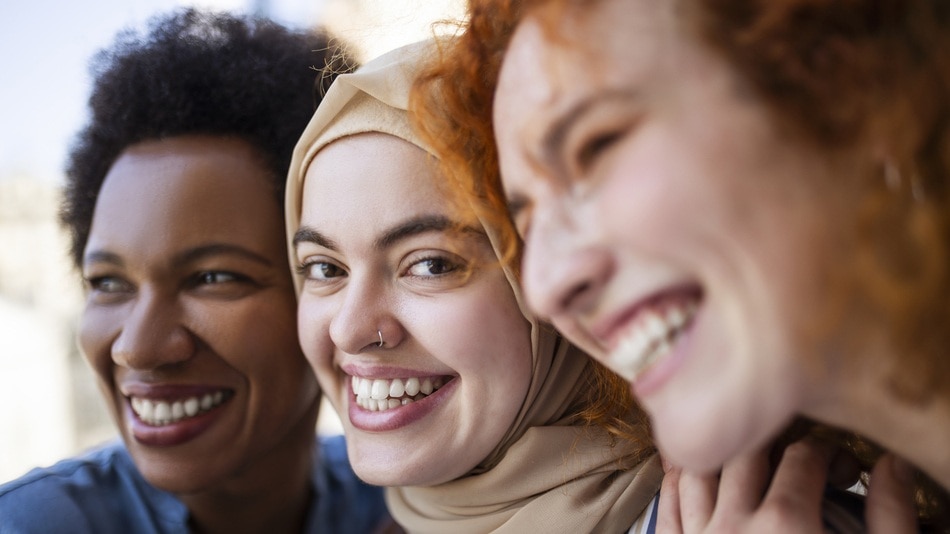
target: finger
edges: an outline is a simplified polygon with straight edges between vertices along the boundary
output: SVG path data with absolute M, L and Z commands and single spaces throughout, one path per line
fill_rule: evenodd
M 709 523 L 712 516 L 718 492 L 719 478 L 718 474 L 704 475 L 695 474 L 683 471 L 680 476 L 679 484 L 680 512 L 681 522 L 684 532 L 690 533 L 695 532 L 701 532 Z
M 814 521 L 815 526 L 820 525 L 823 494 L 832 453 L 829 446 L 810 439 L 804 439 L 789 445 L 785 450 L 764 500 L 763 505 L 777 522 L 794 519 L 797 523 Z
M 917 532 L 917 516 L 914 493 L 913 470 L 907 462 L 892 455 L 883 455 L 872 470 L 866 501 L 866 517 L 869 534 Z
M 715 507 L 714 515 L 719 516 L 726 514 L 732 515 L 738 512 L 747 514 L 757 508 L 761 502 L 770 477 L 770 469 L 768 453 L 765 449 L 741 456 L 729 462 L 723 469 L 718 490 L 718 501 Z
M 661 486 L 657 514 L 656 532 L 661 533 L 678 534 L 683 532 L 680 517 L 680 509 L 679 490 L 678 483 L 681 472 L 679 469 L 671 467 L 664 460 L 664 466 L 665 474 Z
M 862 470 L 861 464 L 855 455 L 850 451 L 844 448 L 838 447 L 832 458 L 828 476 L 828 483 L 836 488 L 844 490 L 849 489 L 860 481 L 860 477 Z

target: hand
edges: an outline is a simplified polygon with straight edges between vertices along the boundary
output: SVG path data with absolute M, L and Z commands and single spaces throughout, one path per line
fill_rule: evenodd
M 656 532 L 684 534 L 755 533 L 813 533 L 826 531 L 822 516 L 823 497 L 833 452 L 827 445 L 806 439 L 787 446 L 771 481 L 768 454 L 762 451 L 737 458 L 725 466 L 720 474 L 699 476 L 669 466 L 661 488 Z M 874 468 L 865 508 L 867 531 L 872 534 L 917 532 L 916 515 L 913 499 L 912 477 L 906 464 L 890 456 L 884 456 Z

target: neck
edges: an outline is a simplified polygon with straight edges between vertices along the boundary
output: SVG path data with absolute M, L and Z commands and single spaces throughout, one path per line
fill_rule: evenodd
M 189 526 L 192 532 L 218 533 L 262 532 L 289 533 L 302 531 L 312 496 L 311 477 L 316 409 L 301 419 L 283 442 L 269 451 L 220 487 L 204 492 L 179 496 L 190 512 Z
M 824 392 L 822 401 L 806 413 L 810 417 L 863 435 L 893 453 L 908 461 L 939 484 L 946 490 L 950 490 L 950 419 L 950 401 L 941 390 L 923 403 L 906 399 L 896 394 L 889 381 L 894 372 L 888 367 L 870 365 L 872 361 L 883 361 L 873 357 L 856 361 L 852 368 L 819 386 Z

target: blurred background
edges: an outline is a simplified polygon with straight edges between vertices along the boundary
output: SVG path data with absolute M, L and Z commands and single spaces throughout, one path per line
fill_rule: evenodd
M 75 345 L 75 328 L 81 304 L 81 282 L 68 261 L 66 236 L 60 232 L 56 219 L 65 158 L 73 136 L 85 122 L 90 83 L 87 65 L 94 52 L 110 44 L 117 32 L 125 28 L 143 29 L 152 15 L 186 5 L 244 13 L 258 13 L 295 28 L 321 25 L 354 46 L 362 61 L 431 34 L 433 21 L 460 17 L 464 0 L 97 0 L 93 2 L 63 2 L 59 0 L 31 0 L 0 3 L 0 185 L 0 483 L 16 478 L 34 466 L 48 465 L 116 436 L 92 374 Z M 329 405 L 324 407 L 319 431 L 330 434 L 339 430 Z

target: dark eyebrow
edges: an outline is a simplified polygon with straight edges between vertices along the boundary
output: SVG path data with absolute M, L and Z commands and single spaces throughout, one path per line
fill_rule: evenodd
M 564 143 L 569 132 L 579 120 L 593 108 L 606 102 L 631 100 L 636 98 L 639 94 L 631 90 L 613 89 L 590 95 L 574 103 L 555 120 L 549 125 L 540 145 L 540 163 L 553 170 L 560 168 L 559 164 L 563 155 Z
M 479 235 L 485 235 L 479 228 L 462 225 L 442 215 L 421 215 L 402 222 L 392 227 L 375 240 L 373 245 L 375 249 L 380 250 L 387 248 L 400 241 L 421 234 L 429 232 L 442 232 L 453 229 L 465 233 L 471 233 Z M 337 243 L 312 227 L 304 226 L 295 233 L 293 240 L 293 244 L 295 248 L 302 242 L 312 243 L 337 253 L 340 249 Z
M 83 266 L 92 263 L 106 263 L 122 267 L 124 263 L 120 256 L 114 253 L 98 250 L 87 253 L 83 258 Z
M 443 232 L 449 230 L 456 230 L 460 232 L 484 235 L 483 231 L 475 227 L 462 225 L 442 215 L 421 215 L 407 220 L 393 227 L 387 231 L 374 242 L 375 249 L 383 249 L 391 246 L 399 241 L 421 234 L 429 232 Z
M 333 251 L 339 251 L 339 246 L 331 239 L 325 236 L 315 229 L 307 226 L 303 226 L 295 232 L 292 243 L 294 247 L 298 247 L 301 242 L 309 242 Z
M 173 259 L 173 264 L 178 265 L 182 265 L 197 261 L 212 256 L 228 255 L 241 257 L 269 267 L 274 267 L 273 263 L 265 257 L 241 246 L 227 243 L 212 243 L 191 248 L 175 255 Z
M 242 257 L 269 267 L 273 267 L 273 263 L 265 257 L 241 246 L 225 243 L 211 243 L 190 248 L 175 255 L 172 260 L 172 265 L 183 265 L 213 256 L 226 255 Z M 85 255 L 83 261 L 84 265 L 91 263 L 107 263 L 120 267 L 124 266 L 124 262 L 119 255 L 108 251 L 96 250 Z

